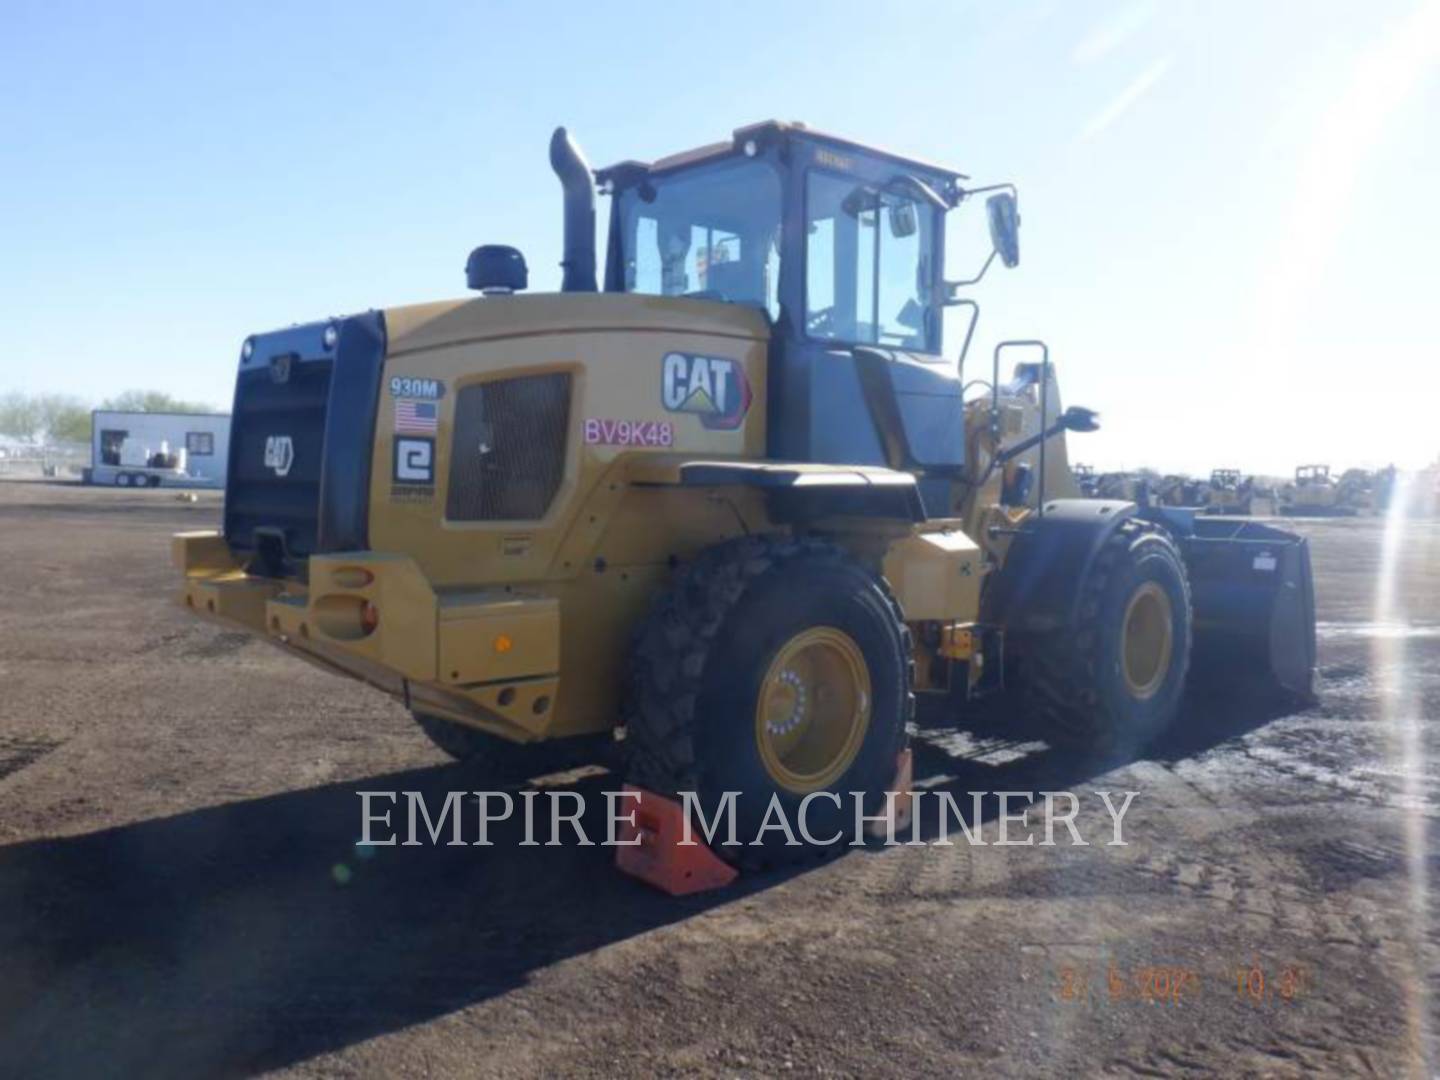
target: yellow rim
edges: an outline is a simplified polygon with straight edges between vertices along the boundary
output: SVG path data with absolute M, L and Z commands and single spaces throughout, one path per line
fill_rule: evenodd
M 831 627 L 813 627 L 794 636 L 779 649 L 766 672 L 760 688 L 755 717 L 755 735 L 762 762 L 771 779 L 782 788 L 798 794 L 824 789 L 839 779 L 853 762 L 869 728 L 871 712 L 871 679 L 861 650 L 846 633 Z
M 1169 669 L 1173 642 L 1173 624 L 1171 603 L 1165 591 L 1155 582 L 1145 582 L 1136 589 L 1127 605 L 1122 626 L 1122 669 L 1127 687 L 1132 696 L 1142 700 L 1153 696 L 1163 684 Z

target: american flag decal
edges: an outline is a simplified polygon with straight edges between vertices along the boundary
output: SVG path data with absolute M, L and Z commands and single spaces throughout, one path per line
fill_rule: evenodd
M 395 402 L 395 421 L 394 430 L 398 434 L 436 435 L 438 427 L 438 403 L 402 399 Z

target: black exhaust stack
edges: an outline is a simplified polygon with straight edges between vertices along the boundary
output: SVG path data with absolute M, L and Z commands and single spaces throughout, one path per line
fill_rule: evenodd
M 563 277 L 562 292 L 597 292 L 595 238 L 596 217 L 594 184 L 591 169 L 563 126 L 555 129 L 550 144 L 550 163 L 564 189 Z

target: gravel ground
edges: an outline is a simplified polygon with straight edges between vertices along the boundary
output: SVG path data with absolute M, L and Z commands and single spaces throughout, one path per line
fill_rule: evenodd
M 1440 523 L 1354 520 L 1300 524 L 1312 540 L 1320 620 L 1321 704 L 1290 716 L 1221 701 L 1188 704 L 1178 735 L 1147 758 L 1098 775 L 1072 758 L 996 731 L 922 730 L 915 769 L 920 788 L 953 792 L 1075 790 L 1087 846 L 975 846 L 863 849 L 790 874 L 756 874 L 719 893 L 673 901 L 615 872 L 604 847 L 517 847 L 518 833 L 502 827 L 492 848 L 394 847 L 358 858 L 359 790 L 464 791 L 464 770 L 446 764 L 395 703 L 256 642 L 187 617 L 173 605 L 167 534 L 217 522 L 218 498 L 3 481 L 0 495 L 0 1075 L 231 1075 L 273 1070 L 302 1075 L 906 1075 L 1433 1074 L 1437 936 L 1427 885 L 1440 864 L 1440 840 L 1430 834 L 1440 796 L 1434 717 L 1440 716 Z M 1137 791 L 1118 847 L 1095 791 Z M 569 781 L 592 796 L 616 783 L 603 773 Z M 993 842 L 998 824 L 987 808 L 982 836 Z

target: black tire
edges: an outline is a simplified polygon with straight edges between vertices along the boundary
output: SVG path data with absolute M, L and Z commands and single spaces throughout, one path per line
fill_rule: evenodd
M 724 842 L 725 828 L 715 837 L 715 849 L 727 860 L 748 868 L 792 863 L 817 849 L 788 846 L 782 832 L 767 831 L 760 846 L 751 846 L 774 795 L 798 839 L 801 792 L 782 787 L 766 769 L 759 746 L 757 707 L 762 682 L 782 647 L 816 628 L 838 629 L 856 646 L 870 684 L 869 719 L 847 768 L 833 781 L 813 789 L 840 795 L 839 807 L 830 796 L 813 798 L 804 817 L 820 849 L 850 842 L 854 835 L 855 801 L 849 792 L 861 792 L 866 815 L 882 811 L 914 710 L 911 635 L 885 583 L 835 545 L 820 540 L 748 537 L 713 547 L 681 569 L 642 627 L 636 641 L 626 714 L 630 782 L 665 795 L 694 791 L 707 820 L 715 820 L 725 792 L 735 792 L 736 847 Z
M 466 767 L 469 780 L 500 785 L 518 784 L 533 778 L 576 767 L 586 762 L 569 740 L 554 740 L 527 744 L 517 743 L 469 726 L 415 711 L 412 715 L 420 728 L 437 747 Z
M 1132 518 L 1121 523 L 1097 554 L 1082 585 L 1075 624 L 1016 642 L 1022 649 L 1020 671 L 1022 701 L 1028 717 L 1047 739 L 1108 757 L 1134 755 L 1165 733 L 1178 711 L 1189 669 L 1192 635 L 1192 614 L 1188 581 L 1182 557 L 1166 530 L 1153 523 Z M 1122 651 L 1126 619 L 1134 597 L 1157 586 L 1168 602 L 1170 645 L 1163 662 L 1156 659 L 1154 689 L 1139 696 L 1126 676 Z

